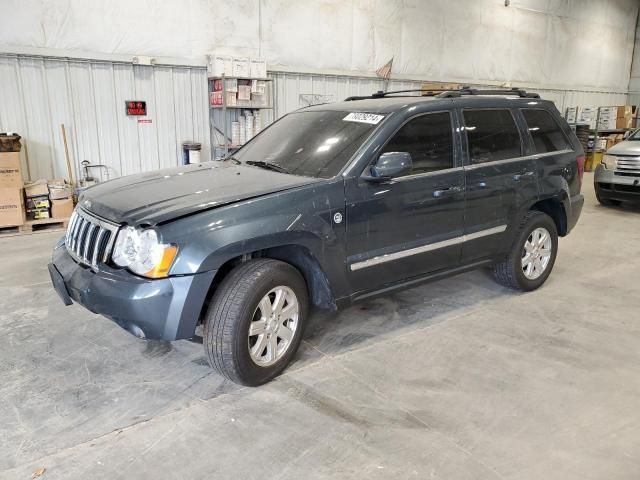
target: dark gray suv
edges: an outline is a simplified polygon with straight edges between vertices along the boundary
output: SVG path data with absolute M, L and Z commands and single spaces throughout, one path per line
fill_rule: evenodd
M 566 236 L 577 222 L 583 203 L 581 188 L 584 158 L 581 145 L 552 103 L 522 90 L 480 91 L 466 89 L 425 97 L 384 93 L 301 109 L 278 120 L 226 160 L 119 178 L 88 189 L 81 198 L 65 237 L 56 245 L 49 269 L 55 288 L 65 303 L 78 302 L 93 312 L 103 314 L 140 338 L 172 340 L 194 338 L 197 327 L 203 323 L 203 343 L 211 365 L 232 381 L 258 386 L 279 374 L 292 359 L 300 343 L 311 305 L 331 310 L 356 301 L 480 267 L 493 267 L 496 279 L 505 286 L 527 291 L 537 289 L 549 276 L 557 254 L 558 236 Z

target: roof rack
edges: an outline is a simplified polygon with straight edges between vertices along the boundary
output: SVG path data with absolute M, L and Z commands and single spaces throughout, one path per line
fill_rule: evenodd
M 522 98 L 540 98 L 539 94 L 526 91 L 516 87 L 509 89 L 477 89 L 466 86 L 457 90 L 441 89 L 431 89 L 427 90 L 417 89 L 390 91 L 378 91 L 368 96 L 351 96 L 345 99 L 345 101 L 351 101 L 368 99 L 383 98 L 387 96 L 392 96 L 397 94 L 419 92 L 424 96 L 436 96 L 440 98 L 450 98 L 471 95 L 516 95 Z

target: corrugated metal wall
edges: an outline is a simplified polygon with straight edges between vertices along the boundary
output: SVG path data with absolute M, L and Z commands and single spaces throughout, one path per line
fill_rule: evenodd
M 66 125 L 75 178 L 81 176 L 80 161 L 107 165 L 109 178 L 176 165 L 180 163 L 182 141 L 197 141 L 203 144 L 202 159 L 210 159 L 210 138 L 206 72 L 203 67 L 155 66 L 139 66 L 126 63 L 5 56 L 0 56 L 0 131 L 16 131 L 27 140 L 22 163 L 28 154 L 32 179 L 67 177 L 60 125 Z M 392 80 L 388 82 L 368 77 L 272 72 L 274 95 L 274 111 L 264 111 L 263 125 L 287 113 L 312 103 L 339 101 L 351 95 L 366 95 L 381 89 L 398 90 L 420 88 L 420 82 Z M 625 94 L 535 89 L 545 98 L 553 100 L 562 112 L 567 106 L 614 105 L 627 103 Z M 137 117 L 126 117 L 125 100 L 146 100 L 150 123 L 138 123 Z M 93 170 L 96 176 L 106 177 L 98 170 Z
M 349 96 L 356 95 L 367 95 L 379 90 L 394 90 L 419 89 L 422 83 L 418 81 L 408 81 L 390 80 L 388 84 L 384 80 L 367 77 L 352 77 L 312 74 L 273 72 L 272 76 L 275 84 L 275 110 L 276 118 L 298 108 L 305 106 L 305 101 L 310 98 L 327 101 L 339 101 Z M 624 105 L 628 100 L 626 94 L 603 92 L 592 92 L 573 90 L 560 90 L 533 88 L 529 90 L 540 93 L 543 98 L 554 101 L 558 109 L 563 112 L 566 107 L 573 106 L 595 106 Z M 471 85 L 475 87 L 482 87 L 482 85 Z M 494 85 L 486 88 L 496 88 Z
M 75 178 L 81 177 L 80 163 L 84 160 L 108 166 L 108 174 L 96 168 L 92 173 L 100 177 L 113 177 L 178 165 L 181 154 L 181 142 L 195 141 L 203 143 L 203 159 L 209 156 L 209 136 L 206 70 L 200 67 L 154 66 L 140 66 L 123 63 L 9 56 L 0 56 L 0 131 L 15 131 L 26 139 L 26 147 L 23 151 L 23 165 L 26 178 L 26 155 L 28 154 L 31 179 L 67 177 L 67 171 L 60 125 L 64 124 L 67 130 L 69 150 L 73 165 Z M 145 100 L 147 104 L 147 119 L 152 123 L 139 123 L 137 117 L 126 117 L 125 112 L 125 100 Z

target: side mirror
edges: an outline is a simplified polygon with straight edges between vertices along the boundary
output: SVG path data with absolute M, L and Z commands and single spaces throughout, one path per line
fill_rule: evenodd
M 363 175 L 363 179 L 373 182 L 383 182 L 398 177 L 403 176 L 411 172 L 412 168 L 412 159 L 410 153 L 406 152 L 386 152 L 379 157 L 375 164 L 369 167 L 369 172 Z

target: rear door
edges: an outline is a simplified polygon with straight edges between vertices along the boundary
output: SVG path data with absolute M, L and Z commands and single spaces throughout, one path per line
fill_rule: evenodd
M 345 185 L 346 191 L 348 273 L 354 291 L 368 290 L 430 272 L 458 265 L 461 249 L 464 203 L 464 171 L 460 163 L 460 147 L 459 136 L 455 134 L 454 118 L 451 111 L 423 113 L 408 119 L 376 153 L 370 164 L 382 153 L 395 151 L 408 152 L 412 155 L 413 169 L 408 175 L 383 183 L 372 183 L 359 178 L 350 179 Z
M 528 155 L 526 137 L 518 126 L 517 111 L 508 108 L 474 109 L 461 110 L 463 120 L 468 160 L 464 168 L 466 181 L 466 202 L 464 226 L 465 241 L 462 248 L 462 263 L 468 263 L 484 258 L 493 256 L 504 250 L 507 230 L 515 222 L 522 205 L 538 196 L 537 170 L 534 158 Z

